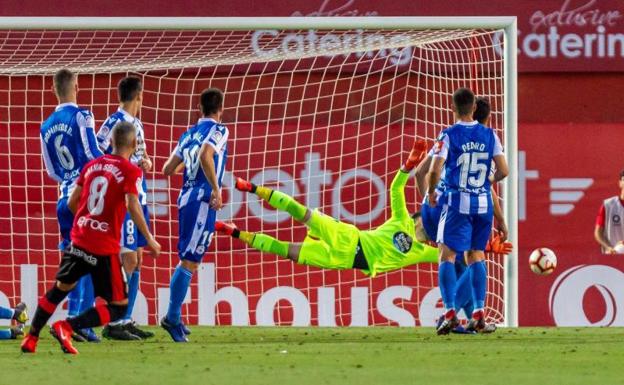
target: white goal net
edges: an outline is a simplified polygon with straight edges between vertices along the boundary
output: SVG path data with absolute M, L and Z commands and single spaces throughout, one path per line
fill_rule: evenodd
M 182 177 L 165 178 L 159 171 L 180 135 L 198 119 L 198 94 L 209 86 L 225 90 L 224 123 L 230 128 L 229 157 L 224 180 L 226 206 L 218 215 L 244 229 L 264 232 L 287 241 L 301 241 L 306 230 L 286 216 L 231 188 L 233 175 L 276 187 L 312 207 L 366 230 L 381 224 L 389 215 L 389 184 L 416 137 L 426 139 L 430 145 L 442 129 L 454 122 L 449 100 L 456 87 L 469 86 L 492 105 L 492 126 L 504 140 L 504 36 L 501 29 L 423 29 L 405 30 L 371 29 L 334 30 L 306 28 L 299 30 L 0 30 L 0 291 L 0 305 L 24 300 L 35 307 L 37 296 L 51 285 L 60 259 L 56 218 L 57 186 L 45 173 L 39 145 L 39 126 L 57 104 L 51 89 L 53 71 L 65 67 L 79 73 L 78 104 L 95 112 L 96 130 L 117 107 L 116 83 L 127 74 L 139 75 L 144 81 L 144 100 L 140 115 L 155 168 L 147 174 L 152 227 L 165 252 L 158 260 L 145 256 L 135 317 L 141 323 L 155 324 L 167 307 L 169 278 L 177 262 L 177 197 Z M 216 236 L 193 283 L 182 315 L 189 324 L 284 325 L 432 325 L 441 308 L 436 265 L 421 264 L 370 279 L 357 271 L 327 271 L 295 265 L 271 255 L 262 255 L 227 237 Z M 488 255 L 487 315 L 491 322 L 505 323 L 505 271 L 503 255 Z M 420 207 L 412 179 L 405 190 L 410 212 Z

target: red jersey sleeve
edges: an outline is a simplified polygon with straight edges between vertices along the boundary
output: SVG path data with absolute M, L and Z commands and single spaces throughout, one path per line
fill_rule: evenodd
M 127 194 L 131 194 L 138 195 L 138 187 L 141 183 L 141 179 L 142 173 L 140 169 L 134 165 L 130 165 L 126 171 L 127 178 L 125 178 L 124 185 L 124 192 Z
M 596 226 L 603 228 L 604 228 L 605 224 L 605 221 L 606 213 L 604 205 L 601 205 L 599 212 L 596 219 Z

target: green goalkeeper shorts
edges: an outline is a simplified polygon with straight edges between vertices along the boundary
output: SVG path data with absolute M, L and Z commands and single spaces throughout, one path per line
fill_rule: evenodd
M 306 224 L 308 228 L 308 233 L 303 242 L 298 259 L 298 263 L 328 269 L 348 269 L 352 268 L 359 239 L 359 230 L 353 225 L 341 222 L 329 216 L 322 214 L 319 210 L 314 210 L 309 221 Z

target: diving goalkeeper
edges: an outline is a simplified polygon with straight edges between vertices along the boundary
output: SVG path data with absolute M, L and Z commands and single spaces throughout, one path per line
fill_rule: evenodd
M 265 234 L 246 232 L 223 222 L 216 222 L 215 230 L 239 239 L 258 250 L 274 254 L 301 264 L 328 269 L 360 269 L 364 274 L 374 276 L 379 273 L 395 270 L 418 263 L 438 263 L 438 250 L 417 240 L 426 239 L 419 212 L 412 215 L 407 211 L 404 189 L 409 177 L 410 171 L 426 156 L 426 143 L 420 140 L 416 140 L 407 160 L 395 176 L 390 188 L 391 202 L 391 217 L 379 227 L 371 230 L 361 230 L 350 224 L 344 223 L 323 214 L 317 210 L 311 210 L 284 193 L 237 178 L 235 188 L 241 191 L 254 193 L 267 202 L 276 209 L 288 212 L 295 220 L 306 225 L 308 232 L 303 242 L 299 243 L 281 241 Z

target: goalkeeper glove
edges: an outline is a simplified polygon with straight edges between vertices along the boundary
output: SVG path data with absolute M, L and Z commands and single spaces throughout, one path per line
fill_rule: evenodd
M 425 141 L 421 139 L 417 139 L 414 143 L 413 147 L 405 164 L 405 169 L 409 171 L 413 169 L 418 163 L 424 159 L 427 153 L 427 146 Z
M 496 230 L 488 242 L 486 246 L 486 251 L 495 253 L 500 254 L 510 254 L 513 250 L 513 244 L 507 241 L 503 241 L 501 236 Z

